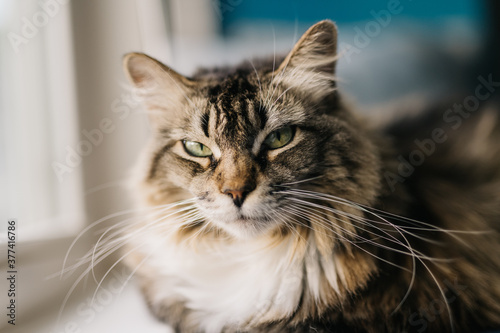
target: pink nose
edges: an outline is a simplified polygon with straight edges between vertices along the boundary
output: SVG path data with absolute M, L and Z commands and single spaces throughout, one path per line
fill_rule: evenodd
M 238 207 L 241 207 L 245 199 L 252 189 L 248 188 L 244 188 L 240 189 L 227 189 L 223 190 L 223 193 L 229 196 L 233 199 L 234 204 Z

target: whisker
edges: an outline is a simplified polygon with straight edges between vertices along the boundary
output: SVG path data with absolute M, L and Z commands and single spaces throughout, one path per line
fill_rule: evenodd
M 158 206 L 146 208 L 136 209 L 131 209 L 125 210 L 110 214 L 92 223 L 83 229 L 75 238 L 70 245 L 68 249 L 64 258 L 61 272 L 60 279 L 64 273 L 66 264 L 69 256 L 71 252 L 75 245 L 81 237 L 91 229 L 100 224 L 113 218 L 125 215 L 132 214 L 136 214 L 142 210 L 146 210 L 146 212 L 157 209 L 162 209 L 170 205 L 162 205 Z
M 475 231 L 444 229 L 428 223 L 410 218 L 402 216 L 385 211 L 378 209 L 365 205 L 358 203 L 354 203 L 362 207 L 374 211 L 383 215 L 389 216 L 395 219 L 400 221 L 411 222 L 415 225 L 423 225 L 429 228 L 423 230 L 432 231 L 436 231 L 453 234 L 455 233 L 460 234 L 484 234 L 491 233 L 491 230 L 481 230 Z M 320 193 L 301 189 L 294 189 L 294 191 L 302 192 L 306 193 L 315 194 L 320 196 L 332 198 L 341 201 L 349 202 L 348 200 L 329 194 Z M 413 227 L 401 226 L 407 229 L 409 229 Z
M 393 239 L 383 236 L 381 236 L 367 229 L 358 227 L 360 229 L 366 232 L 377 236 L 388 241 L 393 242 L 403 247 L 407 248 L 411 252 L 406 252 L 401 250 L 395 249 L 385 245 L 374 242 L 372 239 L 367 239 L 342 227 L 335 224 L 330 225 L 326 224 L 329 226 L 334 226 L 341 229 L 356 238 L 363 238 L 364 242 L 388 250 L 403 254 L 410 255 L 410 256 L 414 255 L 409 245 L 403 243 L 395 238 L 391 235 L 390 235 Z M 420 254 L 416 257 L 420 257 L 424 259 L 433 260 L 440 260 L 436 258 L 431 258 L 422 254 Z M 321 218 L 325 221 L 330 223 L 330 221 L 323 217 L 318 215 L 314 216 Z M 327 209 L 332 209 L 329 207 L 313 206 L 315 207 Z M 344 213 L 336 210 L 331 212 L 339 214 Z M 302 210 L 306 213 L 310 213 L 309 209 L 305 210 Z M 448 260 L 447 258 L 442 260 Z M 347 239 L 347 237 L 346 240 L 351 241 Z
M 352 202 L 345 199 L 334 196 L 310 191 L 293 189 L 292 191 L 295 193 L 303 193 L 317 199 L 326 200 L 342 204 L 359 207 L 360 210 L 364 211 L 369 214 L 377 217 L 386 223 L 391 224 L 391 226 L 397 227 L 398 230 L 406 233 L 427 242 L 439 245 L 440 242 L 426 238 L 417 234 L 413 233 L 407 230 L 432 231 L 445 233 L 451 236 L 462 243 L 466 244 L 463 240 L 453 233 L 470 233 L 467 231 L 453 230 L 449 230 L 433 226 L 427 223 L 422 222 L 418 221 L 422 224 L 425 224 L 433 228 L 416 228 L 401 226 L 396 226 L 385 219 L 381 216 L 383 215 L 387 216 L 389 213 L 371 208 L 371 207 L 364 205 Z M 373 221 L 371 222 L 379 224 L 383 222 L 371 220 Z M 482 234 L 485 232 L 475 232 L 473 234 Z M 375 210 L 377 213 L 370 211 Z
M 344 199 L 328 195 L 324 195 L 331 200 L 338 203 L 343 203 L 347 205 L 355 205 L 361 210 L 373 215 L 378 218 L 392 226 L 403 238 L 408 245 L 408 248 L 412 255 L 411 254 L 413 265 L 412 276 L 409 287 L 401 302 L 394 311 L 395 312 L 400 308 L 409 295 L 412 285 L 414 284 L 416 272 L 415 268 L 416 266 L 415 260 L 419 261 L 430 275 L 434 281 L 444 299 L 446 303 L 446 299 L 444 293 L 435 276 L 423 259 L 429 259 L 428 257 L 422 258 L 421 256 L 414 254 L 416 253 L 410 245 L 408 241 L 401 230 L 395 225 L 383 218 L 379 215 L 364 208 L 362 206 Z M 446 304 L 450 319 L 450 323 L 452 326 L 452 317 L 450 309 L 448 304 Z M 316 195 L 320 193 L 311 192 Z M 330 199 L 333 197 L 335 200 Z M 300 193 L 302 191 L 296 191 Z M 310 193 L 310 191 L 304 191 Z M 407 233 L 409 232 L 405 231 Z
M 290 185 L 294 185 L 303 183 L 312 181 L 313 180 L 319 179 L 323 177 L 323 175 L 321 175 L 319 176 L 313 177 L 297 181 L 285 183 L 281 183 L 280 185 L 273 185 L 276 187 L 287 187 Z
M 262 86 L 260 78 L 258 73 L 256 69 L 256 68 L 251 60 L 249 60 L 249 62 L 251 65 L 254 71 L 258 81 L 260 95 L 259 93 L 259 110 L 262 110 L 262 99 L 263 95 L 262 90 Z
M 188 214 L 192 210 L 194 206 L 188 206 L 170 213 L 170 214 L 161 217 L 149 223 L 138 229 L 132 233 L 126 234 L 127 238 L 130 238 L 141 232 L 141 230 L 149 228 L 153 225 L 157 223 L 165 220 L 169 217 L 184 211 L 188 210 Z M 91 262 L 93 263 L 95 259 L 97 249 L 100 243 L 103 239 L 107 232 L 114 228 L 116 226 L 111 226 L 113 227 L 107 229 L 100 237 L 96 243 L 93 250 Z M 105 239 L 105 243 L 109 245 L 115 242 L 121 243 L 117 240 L 111 241 L 115 236 L 124 232 L 124 230 L 118 230 L 113 234 L 109 236 Z M 93 268 L 92 270 L 92 274 L 96 283 L 97 282 Z M 133 229 L 134 224 L 128 227 Z M 166 209 L 172 208 L 176 206 L 171 206 Z M 156 212 L 155 215 L 164 211 Z M 179 217 L 179 218 L 183 218 L 184 214 Z
M 394 311 L 395 312 L 400 308 L 409 295 L 410 292 L 414 283 L 416 274 L 416 267 L 415 258 L 416 256 L 413 251 L 411 247 L 408 242 L 408 247 L 411 252 L 410 254 L 412 258 L 413 265 L 412 266 L 412 275 L 410 283 L 408 288 L 400 303 L 398 305 Z M 381 260 L 381 257 L 375 255 L 369 251 L 366 250 L 360 247 L 356 244 L 349 240 L 347 240 L 349 243 L 355 246 L 378 259 Z M 406 269 L 399 265 L 397 265 L 384 259 L 383 261 L 406 271 L 409 271 Z M 369 243 L 377 246 L 381 246 L 380 245 L 369 240 L 367 240 Z M 391 250 L 395 250 L 389 247 L 388 249 Z
M 128 184 L 128 180 L 120 180 L 116 181 L 113 181 L 107 182 L 97 186 L 95 186 L 85 191 L 83 195 L 87 196 L 105 189 L 116 187 L 120 187 L 118 186 L 124 187 Z
M 82 280 L 88 277 L 88 273 L 94 270 L 94 267 L 110 255 L 120 248 L 125 245 L 125 240 L 129 239 L 138 233 L 151 232 L 152 227 L 162 226 L 157 223 L 166 219 L 174 214 L 177 214 L 182 211 L 195 208 L 192 204 L 187 207 L 184 207 L 173 212 L 166 216 L 163 216 L 154 221 L 149 223 L 135 231 L 117 239 L 99 237 L 100 240 L 96 245 L 93 250 L 89 252 L 88 257 L 92 254 L 91 258 L 80 260 L 78 266 L 85 262 L 90 261 L 90 265 L 83 271 L 73 284 L 64 299 L 59 312 L 57 321 L 59 322 L 67 302 L 75 289 Z M 99 283 L 93 273 L 94 279 L 98 284 L 92 298 L 92 303 L 100 287 L 113 268 L 117 266 L 126 256 L 147 244 L 141 244 L 140 246 L 136 246 L 120 257 L 107 271 Z M 201 216 L 198 216 L 189 211 L 180 216 L 186 216 L 189 218 L 176 225 L 181 226 L 194 221 L 191 216 L 195 216 L 197 220 Z M 162 207 L 163 210 L 167 210 L 177 206 L 184 205 L 194 200 L 192 199 L 188 199 L 174 204 L 164 205 L 168 207 Z M 108 239 L 109 241 L 104 248 L 100 248 L 99 242 Z M 99 252 L 96 252 L 98 245 L 100 249 Z
M 410 271 L 408 269 L 402 266 L 396 264 L 376 255 L 354 243 L 340 235 L 340 237 L 344 239 L 347 242 L 364 252 L 377 259 L 390 265 L 401 269 L 405 271 Z M 314 232 L 318 232 L 314 228 L 297 220 L 295 220 L 296 223 L 310 229 Z M 307 215 L 306 215 L 302 214 L 293 214 L 299 217 L 306 218 L 307 220 Z
M 268 104 L 269 96 L 273 82 L 275 69 L 276 63 L 276 37 L 275 32 L 274 25 L 272 25 L 273 39 L 273 66 L 271 74 L 271 78 L 266 97 L 264 101 L 264 106 L 266 106 Z

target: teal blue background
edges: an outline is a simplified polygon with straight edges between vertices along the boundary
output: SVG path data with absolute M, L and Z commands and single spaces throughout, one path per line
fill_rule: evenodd
M 220 0 L 223 19 L 222 24 L 223 33 L 227 34 L 233 25 L 241 21 L 267 20 L 273 22 L 281 21 L 288 22 L 313 23 L 323 19 L 331 19 L 338 23 L 350 23 L 372 19 L 371 11 L 387 8 L 388 0 L 378 0 L 368 1 L 352 0 L 348 1 L 340 0 L 331 1 L 323 0 L 267 0 Z M 473 0 L 399 0 L 405 10 L 398 16 L 404 19 L 420 20 L 427 21 L 438 20 L 448 17 L 459 17 L 469 19 L 479 24 L 484 13 L 483 1 Z

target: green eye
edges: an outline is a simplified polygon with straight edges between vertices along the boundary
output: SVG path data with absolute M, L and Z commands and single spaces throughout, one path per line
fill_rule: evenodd
M 270 149 L 277 149 L 282 147 L 286 145 L 293 140 L 294 130 L 290 127 L 285 127 L 283 128 L 282 128 L 272 132 L 268 135 L 264 141 L 264 144 Z
M 209 157 L 213 154 L 211 150 L 206 146 L 198 142 L 184 140 L 183 142 L 184 148 L 188 154 L 189 154 L 196 157 Z

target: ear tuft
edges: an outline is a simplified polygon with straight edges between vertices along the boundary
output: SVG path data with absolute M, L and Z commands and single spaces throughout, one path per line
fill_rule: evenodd
M 335 67 L 337 59 L 337 30 L 335 24 L 331 21 L 325 20 L 319 22 L 308 29 L 300 39 L 278 68 L 277 72 L 283 75 L 275 74 L 276 79 L 288 85 L 294 85 L 311 93 L 314 98 L 321 98 L 335 89 L 334 77 Z
M 288 59 L 288 66 L 295 67 L 301 67 L 313 69 L 331 74 L 333 74 L 337 53 L 337 30 L 335 25 L 332 21 L 324 20 L 314 25 L 308 29 L 296 44 L 294 48 L 285 60 L 285 63 Z

